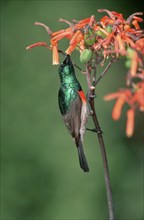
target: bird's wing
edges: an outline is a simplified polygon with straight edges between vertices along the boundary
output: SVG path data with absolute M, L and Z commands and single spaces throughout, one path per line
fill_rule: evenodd
M 81 116 L 82 102 L 80 97 L 79 95 L 79 93 L 73 101 L 72 101 L 68 112 L 64 115 L 63 114 L 63 118 L 68 130 L 72 136 L 73 138 L 78 139 L 80 138 L 80 133 L 79 133 L 81 125 Z

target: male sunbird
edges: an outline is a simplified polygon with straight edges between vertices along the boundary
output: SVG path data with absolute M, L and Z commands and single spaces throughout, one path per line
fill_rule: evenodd
M 72 63 L 70 55 L 66 55 L 64 62 L 60 65 L 59 69 L 60 83 L 61 81 L 58 97 L 59 107 L 65 124 L 75 143 L 78 151 L 78 154 L 80 166 L 84 171 L 84 172 L 88 172 L 89 170 L 88 164 L 85 155 L 83 147 L 83 138 L 85 130 L 85 125 L 87 121 L 88 115 L 87 101 L 84 93 L 82 90 L 81 86 L 76 77 L 73 63 Z

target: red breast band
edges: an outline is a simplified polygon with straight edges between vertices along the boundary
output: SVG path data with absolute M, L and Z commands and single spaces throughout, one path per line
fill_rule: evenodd
M 86 100 L 87 102 L 86 97 L 83 91 L 82 90 L 77 92 L 79 93 L 79 94 L 82 101 L 82 102 L 86 102 Z

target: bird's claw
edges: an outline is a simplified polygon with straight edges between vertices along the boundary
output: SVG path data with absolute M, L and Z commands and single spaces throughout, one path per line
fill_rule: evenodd
M 101 129 L 97 130 L 95 128 L 93 129 L 86 128 L 86 130 L 93 132 L 96 132 L 98 134 L 102 134 L 103 133 Z

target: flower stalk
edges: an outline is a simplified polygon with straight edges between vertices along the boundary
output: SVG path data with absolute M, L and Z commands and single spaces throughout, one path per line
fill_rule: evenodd
M 110 178 L 108 164 L 106 152 L 106 150 L 103 138 L 102 131 L 99 124 L 96 113 L 95 108 L 94 99 L 95 89 L 94 89 L 90 91 L 89 102 L 92 112 L 92 117 L 95 128 L 97 134 L 100 147 L 102 157 L 104 172 L 105 183 L 107 195 L 108 206 L 109 214 L 109 220 L 113 220 L 115 219 L 114 215 L 114 211 L 113 202 L 111 186 L 110 182 Z
M 96 112 L 95 107 L 95 85 L 97 85 L 100 80 L 107 71 L 109 68 L 111 64 L 111 62 L 110 62 L 107 67 L 104 71 L 101 78 L 100 76 L 98 79 L 99 79 L 97 82 L 96 77 L 96 63 L 95 65 L 93 78 L 91 84 L 91 73 L 90 62 L 86 67 L 86 77 L 89 90 L 88 93 L 88 99 L 90 107 L 91 116 L 94 124 L 95 129 L 94 129 L 90 131 L 95 131 L 97 135 L 101 152 L 102 159 L 104 172 L 104 176 L 106 189 L 108 206 L 109 216 L 109 220 L 113 220 L 115 219 L 114 214 L 114 210 L 112 194 L 111 186 L 110 181 L 110 177 L 109 173 L 108 162 L 107 158 L 106 149 L 103 138 L 101 127 L 100 127 Z M 90 130 L 89 128 L 88 130 Z

